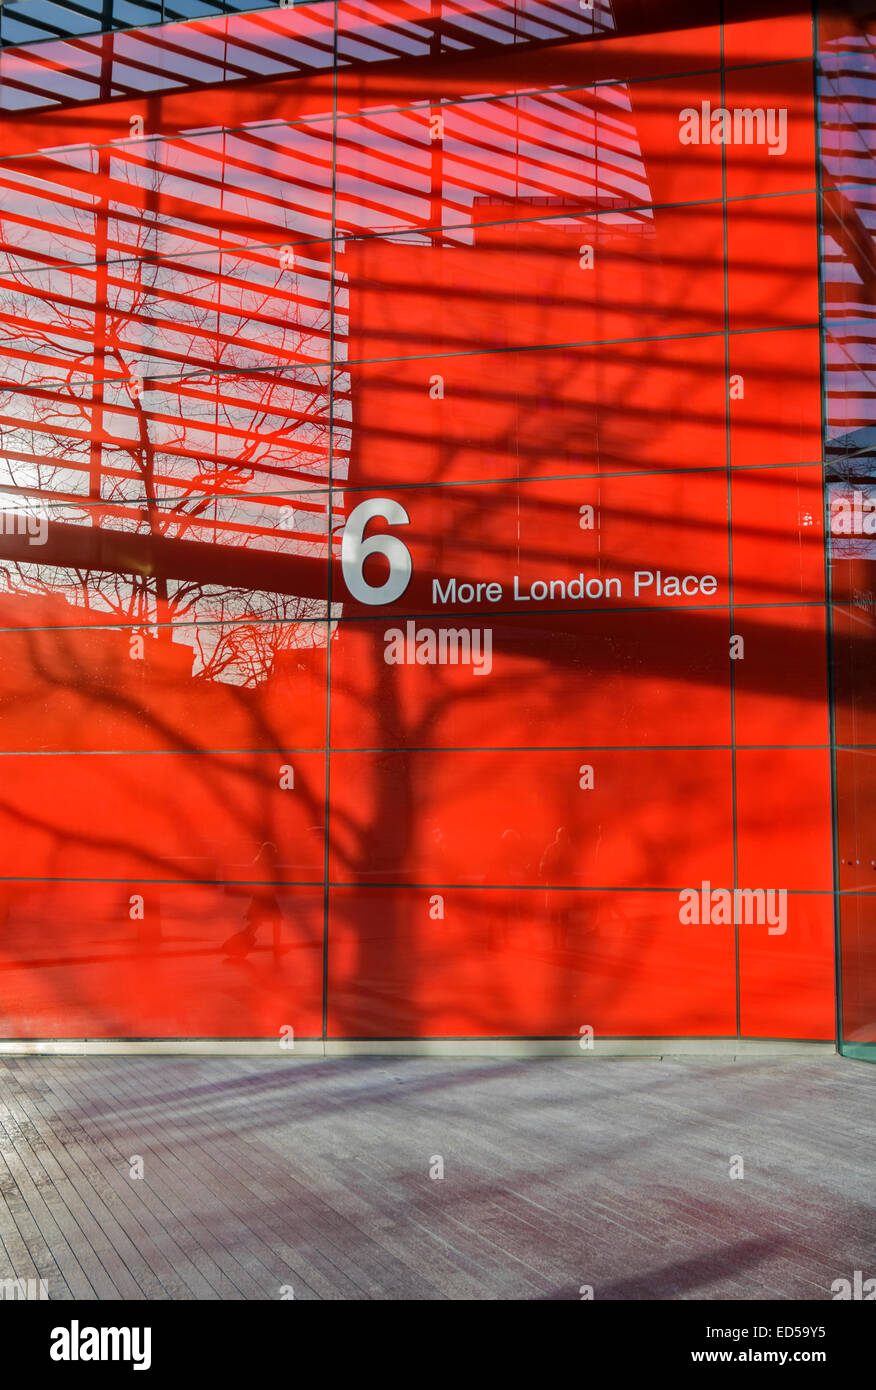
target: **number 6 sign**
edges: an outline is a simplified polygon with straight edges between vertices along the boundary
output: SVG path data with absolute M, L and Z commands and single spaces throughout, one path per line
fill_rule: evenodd
M 376 517 L 383 517 L 390 525 L 405 525 L 410 523 L 410 516 L 399 503 L 387 498 L 375 498 L 362 502 L 350 513 L 343 530 L 341 554 L 343 576 L 351 595 L 361 603 L 372 606 L 396 601 L 406 590 L 412 576 L 412 559 L 410 551 L 400 538 L 380 531 L 366 539 L 364 535 L 367 524 Z M 369 584 L 364 577 L 364 561 L 372 554 L 381 554 L 388 560 L 390 572 L 386 580 L 380 585 Z

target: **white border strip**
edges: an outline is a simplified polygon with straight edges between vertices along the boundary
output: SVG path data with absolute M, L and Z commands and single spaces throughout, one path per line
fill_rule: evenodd
M 129 1055 L 278 1057 L 290 1060 L 318 1057 L 335 1058 L 367 1056 L 458 1057 L 508 1057 L 645 1058 L 656 1059 L 690 1056 L 711 1056 L 742 1059 L 758 1057 L 811 1057 L 837 1053 L 834 1042 L 797 1040 L 770 1040 L 727 1038 L 689 1038 L 595 1039 L 591 1048 L 582 1050 L 579 1038 L 559 1039 L 504 1038 L 371 1040 L 365 1039 L 331 1040 L 296 1040 L 293 1047 L 282 1047 L 279 1039 L 87 1039 L 0 1039 L 0 1056 L 42 1055 L 67 1056 Z

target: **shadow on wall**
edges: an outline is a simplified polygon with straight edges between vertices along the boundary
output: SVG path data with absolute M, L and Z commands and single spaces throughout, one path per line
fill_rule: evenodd
M 191 94 L 149 98 L 161 137 L 126 140 L 113 103 L 21 120 L 7 159 L 0 312 L 9 336 L 0 399 L 10 510 L 0 533 L 0 737 L 4 759 L 0 954 L 8 1035 L 321 1035 L 375 1036 L 618 1033 L 736 1034 L 738 968 L 743 969 L 743 1033 L 829 1036 L 832 878 L 824 609 L 821 396 L 810 71 L 774 64 L 760 96 L 789 110 L 788 160 L 772 160 L 766 147 L 679 146 L 677 111 L 719 80 L 638 77 L 715 68 L 714 32 L 683 6 L 646 52 L 624 41 L 639 31 L 631 8 L 615 4 L 544 45 L 524 33 L 510 47 L 453 21 L 488 65 L 496 95 L 481 100 L 485 67 L 436 43 L 349 71 L 350 109 L 414 103 L 441 76 L 441 135 L 425 109 L 340 120 L 336 158 L 314 113 L 325 98 L 323 78 L 300 72 L 290 86 L 295 114 L 269 131 L 241 130 L 262 99 L 262 84 L 221 89 L 222 140 L 190 137 Z M 796 893 L 793 941 L 766 953 L 759 938 L 721 928 L 695 941 L 678 920 L 677 892 L 692 883 L 732 884 L 733 876 Z M 401 597 L 376 607 L 350 593 L 340 533 L 358 502 L 376 496 L 406 509 L 404 529 L 373 521 L 407 546 L 413 574 Z M 452 629 L 458 657 L 490 638 L 490 668 L 418 658 Z M 517 96 L 524 61 L 534 83 L 542 66 L 575 90 Z M 871 633 L 848 626 L 843 669 L 864 670 Z M 93 122 L 94 151 L 75 158 L 59 148 L 81 120 Z M 388 578 L 378 553 L 360 563 L 366 590 Z M 387 661 L 391 631 L 401 631 L 403 659 Z M 776 1001 L 776 979 L 794 983 L 793 1000 Z M 851 605 L 839 568 L 833 598 Z

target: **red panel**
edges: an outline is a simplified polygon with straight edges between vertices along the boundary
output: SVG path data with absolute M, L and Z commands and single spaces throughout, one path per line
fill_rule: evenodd
M 819 337 L 817 327 L 807 329 L 754 333 L 733 333 L 730 338 L 730 429 L 731 459 L 734 466 L 816 462 L 821 457 L 821 395 Z M 742 377 L 742 394 L 737 380 Z
M 649 81 L 628 88 L 639 146 L 647 176 L 652 202 L 656 207 L 721 199 L 722 195 L 722 164 L 720 147 L 702 144 L 694 147 L 682 145 L 680 141 L 680 112 L 702 107 L 703 101 L 715 106 L 720 103 L 720 74 L 706 72 L 696 77 L 669 78 L 656 83 Z M 712 36 L 702 33 L 706 40 L 701 49 L 704 58 L 710 49 Z
M 843 1039 L 847 1042 L 876 1042 L 876 899 L 872 894 L 860 895 L 844 894 L 840 899 Z
M 29 540 L 7 534 L 3 546 L 9 562 L 35 566 L 26 583 L 12 581 L 10 593 L 0 594 L 0 626 L 24 632 L 44 628 L 118 631 L 130 643 L 134 634 L 142 635 L 146 652 L 151 641 L 165 644 L 169 627 L 180 630 L 180 646 L 198 646 L 191 634 L 196 627 L 202 631 L 201 651 L 209 658 L 251 652 L 246 682 L 253 683 L 266 669 L 266 658 L 274 651 L 318 645 L 322 632 L 319 620 L 326 617 L 329 571 L 326 537 L 328 491 L 312 494 L 321 498 L 320 540 L 299 541 L 287 551 L 285 538 L 274 536 L 274 550 L 260 548 L 269 535 L 266 527 L 257 534 L 240 529 L 235 547 L 174 540 L 145 534 L 135 521 L 128 531 L 96 527 L 79 511 L 79 525 L 50 526 L 45 549 L 32 549 Z M 170 598 L 162 595 L 157 584 L 144 600 L 141 573 L 158 568 L 158 561 L 181 572 Z M 270 509 L 270 501 L 263 498 L 257 503 L 262 516 Z M 217 629 L 211 638 L 202 633 L 209 625 Z
M 731 483 L 733 526 L 733 591 L 735 604 L 824 602 L 824 534 L 822 488 L 822 470 L 817 464 L 809 467 L 762 468 L 733 472 Z
M 738 878 L 740 887 L 829 892 L 833 886 L 831 819 L 830 757 L 827 749 L 739 749 L 736 760 Z
M 842 892 L 876 891 L 876 856 L 871 829 L 876 811 L 876 753 L 871 749 L 840 749 L 836 757 L 837 801 L 837 835 L 839 866 L 839 887 Z
M 350 478 L 356 485 L 375 487 L 390 483 L 462 481 L 652 469 L 726 467 L 726 350 L 722 336 L 628 344 L 598 348 L 429 356 L 353 367 L 348 374 L 355 427 L 351 442 Z M 395 332 L 390 296 L 382 301 L 368 295 L 364 303 L 352 300 L 352 321 Z
M 813 94 L 813 66 L 811 58 L 792 63 L 741 68 L 726 72 L 723 103 L 732 118 L 733 137 L 726 143 L 727 197 L 735 198 L 809 190 L 815 187 L 815 128 Z M 736 113 L 761 113 L 749 123 Z
M 573 90 L 384 111 L 338 121 L 337 214 L 338 229 L 349 235 L 429 227 L 432 245 L 472 245 L 471 226 L 482 228 L 476 239 L 482 244 L 487 228 L 506 221 L 534 221 L 552 217 L 566 229 L 589 214 L 654 203 L 649 170 L 661 161 L 644 162 L 643 135 L 675 119 L 672 94 L 662 88 L 649 96 L 644 112 L 634 88 L 609 85 Z
M 743 638 L 744 657 L 734 661 L 736 741 L 742 745 L 815 745 L 826 748 L 829 740 L 827 694 L 825 608 L 815 605 L 735 610 L 733 622 L 734 634 Z
M 214 753 L 207 754 L 8 755 L 3 758 L 3 790 L 0 805 L 0 876 L 162 880 L 230 880 L 242 882 L 321 880 L 323 871 L 324 794 L 324 757 L 313 753 Z M 283 767 L 292 767 L 292 787 L 280 788 L 290 778 Z
M 795 196 L 729 202 L 727 206 L 727 238 L 729 321 L 731 330 L 758 329 L 817 323 L 819 313 L 818 252 L 815 191 Z
M 42 460 L 62 455 L 73 493 L 87 485 L 93 463 L 89 412 L 98 410 L 103 446 L 102 472 L 109 504 L 99 515 L 109 526 L 138 513 L 122 500 L 149 487 L 166 509 L 150 527 L 173 539 L 239 545 L 246 531 L 265 525 L 266 515 L 242 499 L 235 511 L 215 512 L 191 505 L 194 496 L 270 491 L 268 516 L 275 536 L 314 524 L 313 502 L 292 487 L 328 475 L 330 370 L 315 368 L 328 357 L 331 335 L 327 322 L 330 288 L 327 270 L 299 257 L 295 277 L 276 264 L 276 253 L 265 253 L 259 266 L 241 257 L 198 266 L 169 264 L 152 271 L 167 287 L 163 295 L 120 283 L 107 285 L 91 271 L 79 276 L 29 266 L 19 249 L 8 252 L 22 280 L 3 297 L 0 328 L 14 340 L 5 350 L 4 376 L 16 380 L 16 395 L 0 405 L 0 425 L 11 431 L 12 460 L 25 461 L 28 448 Z M 95 347 L 94 297 L 110 294 L 114 308 Z M 82 520 L 83 506 L 52 518 L 58 522 Z M 217 369 L 228 358 L 236 358 L 242 370 Z M 27 440 L 19 432 L 24 419 L 32 433 Z M 141 487 L 121 486 L 132 477 Z
M 322 1028 L 323 887 L 316 888 L 124 883 L 5 882 L 0 885 L 2 1011 L 0 1015 L 0 1037 L 277 1037 L 320 1036 Z
M 437 898 L 430 888 L 332 888 L 330 895 L 329 1032 L 330 1037 L 503 1036 L 580 1036 L 582 1027 L 592 1028 L 597 1039 L 608 1036 L 715 1036 L 735 1032 L 734 944 L 732 927 L 681 925 L 676 894 L 519 891 L 447 888 Z
M 801 4 L 797 13 L 765 15 L 762 0 L 723 0 L 723 57 L 726 66 L 759 64 L 765 61 L 811 57 L 813 46 L 813 19 L 810 7 Z
M 331 815 L 330 876 L 334 881 L 508 884 L 507 835 L 520 842 L 512 881 L 617 887 L 675 886 L 726 879 L 732 864 L 730 753 L 720 750 L 697 753 L 666 751 L 621 752 L 595 751 L 534 752 L 509 750 L 490 752 L 334 753 L 331 759 Z M 687 830 L 682 839 L 677 834 L 677 806 L 684 805 Z M 589 780 L 586 768 L 593 768 L 593 789 L 580 786 Z
M 372 240 L 349 240 L 341 261 L 350 285 L 350 361 L 559 346 L 723 330 L 724 296 L 722 252 L 723 226 L 719 206 L 704 208 L 661 211 L 652 226 L 600 219 L 570 227 L 549 222 L 520 221 L 479 229 L 474 246 L 436 247 Z M 694 294 L 690 274 L 691 262 L 699 267 Z
M 12 751 L 192 751 L 242 748 L 323 748 L 325 740 L 326 630 L 323 624 L 175 625 L 144 631 L 109 628 L 48 628 L 31 631 L 0 631 L 0 749 Z
M 520 220 L 479 227 L 472 246 L 435 247 L 380 239 L 349 240 L 340 263 L 351 290 L 351 361 L 578 344 L 724 331 L 723 221 L 720 204 L 702 208 L 662 209 L 650 219 L 633 222 L 619 213 L 575 222 Z M 696 292 L 692 293 L 691 264 L 697 267 Z
M 602 613 L 550 619 L 490 617 L 490 672 L 475 676 L 473 665 L 386 664 L 386 634 L 396 625 L 379 622 L 340 622 L 332 647 L 332 746 L 341 748 L 579 746 L 586 740 L 592 747 L 730 744 L 728 617 L 721 611 L 702 613 Z M 484 624 L 456 618 L 451 626 L 458 631 L 483 630 Z M 486 669 L 484 638 L 475 637 L 475 651 Z
M 598 607 L 709 607 L 728 602 L 727 485 L 721 473 L 685 473 L 586 479 L 383 491 L 401 506 L 410 520 L 394 529 L 412 554 L 412 578 L 398 601 L 381 605 L 381 613 L 427 613 L 437 621 L 449 612 L 509 612 L 521 614 Z M 388 575 L 387 557 L 375 555 L 365 560 L 364 575 L 367 585 L 379 589 Z M 354 601 L 345 604 L 345 615 L 362 612 L 372 617 L 374 607 Z M 361 501 L 359 493 L 348 493 L 346 501 L 350 511 Z M 367 535 L 378 535 L 382 523 L 374 518 Z
M 872 592 L 862 588 L 858 595 L 858 602 L 846 605 L 834 604 L 832 608 L 836 737 L 838 744 L 876 745 L 876 710 L 872 697 L 876 684 L 876 613 L 873 608 Z
M 742 1036 L 832 1040 L 835 1035 L 835 987 L 833 965 L 833 901 L 831 895 L 790 894 L 787 900 L 786 932 L 769 934 L 769 927 L 753 922 L 739 926 L 740 1003 Z
M 722 198 L 720 149 L 707 146 L 679 157 L 679 112 L 706 99 L 716 104 L 720 88 L 717 75 L 699 79 L 673 79 L 659 85 L 579 87 L 564 91 L 375 112 L 338 121 L 337 227 L 347 235 L 429 227 L 432 242 L 457 246 L 472 244 L 470 226 L 485 228 L 509 220 L 531 220 L 552 214 L 561 226 L 613 208 L 658 206 L 678 213 L 680 204 Z M 669 217 L 666 225 L 678 226 L 678 217 Z M 563 212 L 543 212 L 559 206 Z

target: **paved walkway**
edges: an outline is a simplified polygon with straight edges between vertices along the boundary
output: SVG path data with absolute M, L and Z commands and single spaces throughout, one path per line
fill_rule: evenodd
M 590 1284 L 597 1299 L 829 1298 L 833 1279 L 876 1276 L 873 1157 L 876 1067 L 831 1057 L 814 1060 L 331 1060 L 163 1057 L 0 1058 L 0 1279 L 46 1278 L 51 1299 L 273 1299 L 293 1293 L 295 1299 L 574 1299 Z M 731 1155 L 742 1155 L 744 1178 L 730 1180 Z

